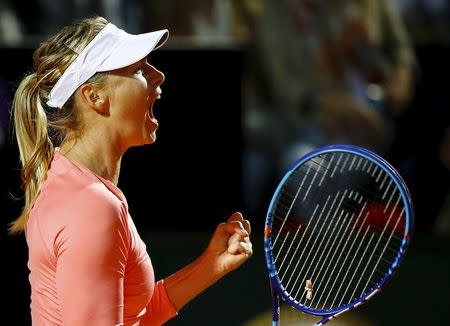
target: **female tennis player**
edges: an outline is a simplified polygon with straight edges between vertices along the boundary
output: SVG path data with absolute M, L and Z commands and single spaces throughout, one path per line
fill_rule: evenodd
M 251 224 L 238 212 L 232 214 L 227 221 L 218 225 L 207 247 L 201 256 L 189 265 L 163 280 L 155 282 L 151 260 L 130 216 L 125 196 L 117 186 L 122 157 L 129 147 L 155 143 L 158 124 L 151 110 L 155 101 L 160 97 L 164 74 L 148 63 L 146 57 L 165 42 L 168 36 L 167 29 L 138 35 L 131 35 L 100 17 L 85 19 L 63 29 L 40 46 L 33 54 L 34 72 L 24 77 L 15 93 L 13 108 L 15 129 L 20 152 L 25 203 L 22 213 L 11 225 L 10 231 L 15 234 L 24 231 L 29 250 L 29 261 L 31 292 L 31 313 L 33 325 L 160 325 L 176 315 L 185 304 L 222 277 L 242 264 L 252 255 L 252 245 L 249 238 Z

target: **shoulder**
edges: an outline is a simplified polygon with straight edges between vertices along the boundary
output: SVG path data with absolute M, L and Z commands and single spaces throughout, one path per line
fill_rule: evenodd
M 30 224 L 37 223 L 41 230 L 46 230 L 55 236 L 64 229 L 83 230 L 89 229 L 93 232 L 102 233 L 113 229 L 128 233 L 127 216 L 128 215 L 126 201 L 120 198 L 114 193 L 101 181 L 80 171 L 71 168 L 67 168 L 61 168 L 51 170 L 33 209 L 30 214 Z
M 36 205 L 40 212 L 45 212 L 45 216 L 55 212 L 60 217 L 76 215 L 81 216 L 86 215 L 88 216 L 95 215 L 100 217 L 104 215 L 111 216 L 120 216 L 124 214 L 125 204 L 100 181 L 86 180 L 74 176 L 66 175 L 65 177 L 55 178 L 48 183 L 37 200 Z

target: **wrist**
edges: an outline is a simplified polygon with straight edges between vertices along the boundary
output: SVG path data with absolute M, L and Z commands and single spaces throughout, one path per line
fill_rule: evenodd
M 226 266 L 220 263 L 220 259 L 219 258 L 220 254 L 209 248 L 208 248 L 198 257 L 197 262 L 207 272 L 209 277 L 215 282 L 227 274 L 231 270 L 227 270 Z
M 167 293 L 174 307 L 178 311 L 188 302 L 190 301 L 200 293 L 220 279 L 221 275 L 218 271 L 217 266 L 214 262 L 214 260 L 210 254 L 205 251 L 205 252 L 192 262 L 180 270 L 166 278 L 165 277 L 164 283 Z

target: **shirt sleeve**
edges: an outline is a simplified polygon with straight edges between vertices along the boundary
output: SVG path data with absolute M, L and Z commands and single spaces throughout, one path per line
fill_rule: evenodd
M 122 205 L 108 198 L 99 197 L 87 191 L 78 198 L 70 200 L 63 215 L 64 225 L 54 241 L 54 249 L 57 259 L 56 285 L 61 304 L 61 314 L 64 326 L 79 325 L 123 325 L 124 301 L 124 277 L 128 251 L 128 236 L 124 214 L 126 210 Z
M 147 307 L 147 313 L 142 321 L 141 325 L 146 326 L 158 326 L 162 325 L 170 319 L 178 315 L 177 311 L 175 309 L 169 299 L 164 285 L 164 281 L 160 279 L 155 285 L 153 295 L 149 304 Z

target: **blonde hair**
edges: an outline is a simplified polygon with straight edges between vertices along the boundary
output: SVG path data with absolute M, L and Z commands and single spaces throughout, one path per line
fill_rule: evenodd
M 55 148 L 60 146 L 65 140 L 69 131 L 79 133 L 82 129 L 82 122 L 79 114 L 75 107 L 73 94 L 61 109 L 51 108 L 46 105 L 50 91 L 66 69 L 83 49 L 108 22 L 102 16 L 84 19 L 64 28 L 41 45 L 33 54 L 33 72 L 24 77 L 17 88 L 12 105 L 15 132 L 18 144 L 22 169 L 22 186 L 25 197 L 25 202 L 20 216 L 10 224 L 9 230 L 11 234 L 21 233 L 25 228 L 29 214 L 39 193 L 40 188 L 45 179 Z M 86 82 L 101 86 L 105 83 L 106 74 L 97 73 Z

